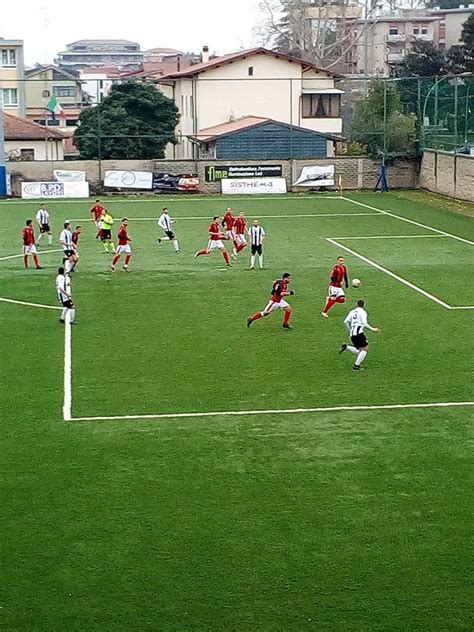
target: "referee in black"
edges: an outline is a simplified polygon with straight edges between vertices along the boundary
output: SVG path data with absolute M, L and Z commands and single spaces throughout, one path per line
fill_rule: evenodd
M 251 256 L 250 269 L 255 269 L 255 263 L 256 255 L 258 254 L 259 261 L 259 265 L 260 269 L 263 269 L 263 244 L 265 237 L 265 230 L 260 224 L 258 219 L 254 219 L 252 224 L 248 230 L 251 248 Z

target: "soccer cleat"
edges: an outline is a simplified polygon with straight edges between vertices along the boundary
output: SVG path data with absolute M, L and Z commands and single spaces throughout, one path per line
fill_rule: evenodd
M 181 251 L 179 249 L 175 251 L 177 253 L 175 254 L 180 254 Z
M 249 268 L 250 270 L 254 270 L 255 269 L 254 266 L 250 266 Z
M 341 346 L 340 351 L 339 349 L 339 354 L 340 354 L 347 350 L 347 344 L 343 343 Z
M 199 255 L 199 254 L 197 251 L 194 256 L 195 260 Z
M 354 364 L 353 369 L 353 370 L 358 371 L 362 371 L 365 370 L 358 365 Z
M 229 263 L 225 265 L 228 267 L 233 267 L 233 264 Z
M 325 318 L 329 318 L 329 316 L 326 312 L 322 312 L 321 315 Z
M 286 329 L 291 330 L 294 328 L 288 324 L 283 324 L 282 327 Z
M 158 238 L 158 244 L 161 244 L 162 242 L 161 238 Z
M 111 265 L 111 268 L 110 268 L 112 272 L 116 272 L 116 270 L 115 266 Z
M 36 269 L 39 270 L 44 269 L 40 266 L 36 266 Z
M 124 265 L 123 268 L 124 271 L 128 273 L 129 273 L 129 271 L 128 266 Z
M 237 255 L 233 253 L 229 255 L 231 256 L 230 257 L 235 260 L 237 260 Z
M 60 318 L 58 322 L 63 325 L 65 324 L 65 321 L 64 320 Z
M 248 318 L 247 321 L 247 327 L 250 327 L 253 321 L 252 318 Z

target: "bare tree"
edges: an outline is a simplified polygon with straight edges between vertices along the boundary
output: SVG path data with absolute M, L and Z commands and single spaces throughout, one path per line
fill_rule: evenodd
M 264 45 L 308 60 L 326 69 L 349 71 L 352 58 L 356 53 L 356 46 L 363 36 L 368 24 L 362 22 L 360 18 L 370 18 L 378 5 L 378 0 L 364 0 L 363 4 L 355 0 L 314 0 L 310 3 L 299 0 L 260 0 L 261 22 L 255 30 L 257 38 Z

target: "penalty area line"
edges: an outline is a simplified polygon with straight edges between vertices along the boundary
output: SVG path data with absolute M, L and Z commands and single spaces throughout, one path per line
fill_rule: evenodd
M 0 297 L 0 302 L 2 302 L 20 305 L 38 308 L 56 310 L 61 310 L 61 307 L 48 305 L 22 301 L 7 298 L 3 297 Z
M 451 306 L 435 296 L 429 293 L 407 280 L 368 258 L 351 249 L 332 238 L 326 238 L 327 241 L 357 257 L 371 266 L 384 273 L 401 283 L 414 290 L 427 298 L 449 310 L 453 308 Z
M 165 419 L 196 418 L 215 417 L 290 414 L 321 413 L 381 410 L 429 409 L 457 407 L 467 407 L 474 406 L 474 401 L 467 401 L 465 402 L 442 402 L 420 403 L 394 404 L 368 405 L 354 405 L 327 407 L 297 408 L 291 409 L 248 410 L 238 411 L 221 411 L 178 413 L 151 414 L 111 416 L 95 416 L 73 417 L 68 420 L 74 422 L 128 420 Z
M 25 255 L 21 254 L 14 254 L 16 255 L 12 255 L 0 257 L 0 261 L 4 261 L 13 259 L 17 258 L 21 258 Z M 52 249 L 50 250 L 38 251 L 38 255 L 50 254 L 51 253 L 63 252 L 63 250 L 61 249 Z

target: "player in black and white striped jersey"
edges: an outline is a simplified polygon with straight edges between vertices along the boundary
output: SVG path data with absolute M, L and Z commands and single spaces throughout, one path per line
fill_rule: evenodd
M 368 322 L 364 299 L 358 299 L 356 308 L 350 311 L 344 321 L 349 333 L 353 345 L 342 344 L 339 353 L 342 353 L 347 350 L 357 355 L 353 370 L 361 370 L 361 364 L 364 360 L 368 351 L 368 341 L 365 334 L 365 328 L 375 333 L 379 333 L 380 329 L 376 327 L 372 327 Z
M 264 228 L 260 224 L 258 219 L 254 219 L 252 226 L 248 229 L 248 233 L 251 246 L 251 254 L 250 269 L 254 269 L 256 256 L 258 253 L 259 261 L 259 265 L 260 269 L 263 269 L 263 244 L 266 234 Z
M 40 245 L 39 244 L 44 234 L 48 234 L 48 245 L 52 245 L 52 236 L 50 220 L 50 215 L 45 204 L 42 204 L 36 215 L 36 219 L 39 229 L 39 235 L 36 241 L 36 245 Z
M 158 243 L 160 244 L 164 241 L 172 241 L 176 253 L 180 253 L 179 243 L 173 229 L 174 220 L 171 219 L 168 208 L 162 208 L 162 213 L 158 221 L 158 225 L 164 230 L 165 236 L 158 239 Z

